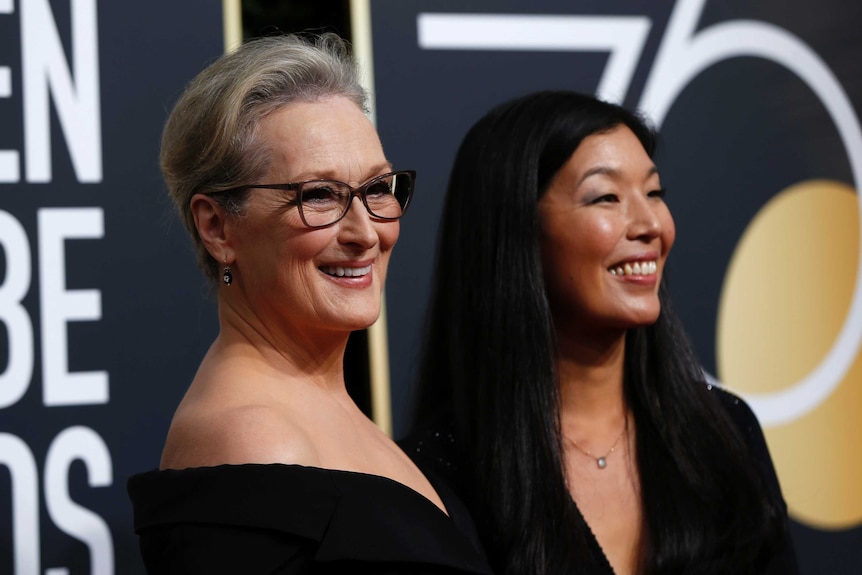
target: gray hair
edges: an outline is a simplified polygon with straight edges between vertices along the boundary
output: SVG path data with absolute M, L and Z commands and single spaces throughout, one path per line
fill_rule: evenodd
M 284 35 L 254 39 L 216 60 L 189 83 L 167 120 L 161 141 L 161 169 L 170 194 L 197 248 L 199 265 L 213 281 L 219 276 L 219 263 L 211 257 L 202 243 L 194 222 L 189 202 L 195 194 L 223 191 L 250 183 L 264 174 L 269 166 L 271 152 L 259 141 L 257 127 L 261 121 L 276 110 L 294 102 L 312 102 L 335 96 L 345 97 L 366 112 L 367 95 L 359 81 L 359 73 L 346 41 L 334 34 L 329 33 L 318 36 Z M 231 213 L 240 215 L 245 202 L 245 195 L 215 197 Z

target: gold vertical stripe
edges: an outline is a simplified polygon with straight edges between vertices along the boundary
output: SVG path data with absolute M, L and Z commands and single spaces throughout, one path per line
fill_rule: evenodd
M 380 314 L 376 322 L 368 328 L 369 373 L 372 417 L 379 428 L 391 437 L 393 432 L 392 421 L 386 306 L 385 291 L 381 296 Z M 372 36 L 370 9 L 370 0 L 351 0 L 350 5 L 351 29 L 353 52 L 358 61 L 362 76 L 362 82 L 369 95 L 368 106 L 370 119 L 376 126 L 376 109 L 374 91 Z
M 382 431 L 391 437 L 393 433 L 390 388 L 390 380 L 386 314 L 385 291 L 381 296 L 381 305 L 380 314 L 377 321 L 368 328 L 369 373 L 370 383 L 372 416 L 375 422 Z
M 223 35 L 224 49 L 225 53 L 232 51 L 242 43 L 242 23 L 241 0 L 222 0 L 223 10 Z
M 362 82 L 369 95 L 369 117 L 374 125 L 376 125 L 376 105 L 374 89 L 373 53 L 372 44 L 372 33 L 370 9 L 370 0 L 350 0 L 351 34 L 352 38 L 353 52 L 358 61 L 362 76 Z

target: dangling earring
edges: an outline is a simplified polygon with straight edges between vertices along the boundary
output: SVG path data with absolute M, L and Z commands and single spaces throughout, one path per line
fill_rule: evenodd
M 224 260 L 225 266 L 223 272 L 222 279 L 224 284 L 228 286 L 232 284 L 233 279 L 231 270 L 230 266 L 226 264 L 226 259 Z

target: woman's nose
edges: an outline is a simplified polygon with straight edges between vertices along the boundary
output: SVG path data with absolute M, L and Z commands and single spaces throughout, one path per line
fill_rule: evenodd
M 377 233 L 371 218 L 372 217 L 359 197 L 353 196 L 350 201 L 350 205 L 347 212 L 340 222 L 339 239 L 340 243 L 350 243 L 360 245 L 365 248 L 373 246 L 377 241 Z
M 643 197 L 631 203 L 630 211 L 631 209 L 628 235 L 630 239 L 639 239 L 643 241 L 650 241 L 660 235 L 662 230 L 662 222 L 658 212 L 660 202 L 654 201 L 647 197 Z M 661 208 L 665 208 L 662 203 Z

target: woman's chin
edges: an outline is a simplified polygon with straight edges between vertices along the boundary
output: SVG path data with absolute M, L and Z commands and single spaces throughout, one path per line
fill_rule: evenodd
M 379 316 L 379 309 L 358 313 L 354 312 L 342 317 L 340 322 L 344 328 L 350 331 L 355 331 L 368 328 L 376 322 Z
M 648 327 L 656 323 L 660 314 L 660 306 L 646 308 L 642 308 L 630 310 L 613 322 L 613 326 L 624 330 Z
M 660 309 L 657 310 L 643 311 L 637 314 L 632 323 L 631 328 L 637 328 L 648 327 L 656 323 L 660 314 Z

